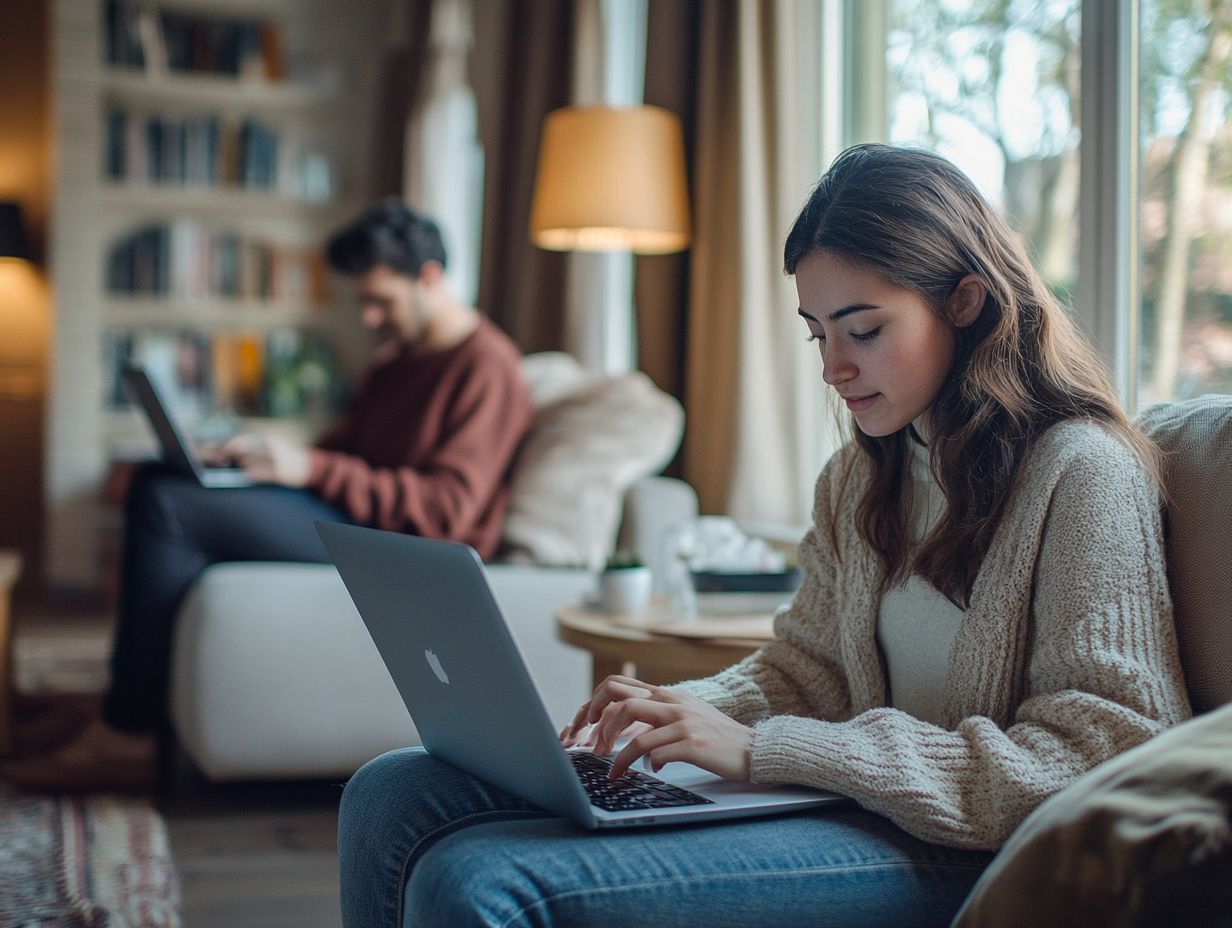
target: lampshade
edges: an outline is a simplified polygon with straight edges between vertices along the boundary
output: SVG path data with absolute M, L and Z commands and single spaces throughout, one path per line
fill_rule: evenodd
M 530 224 L 531 240 L 544 249 L 592 251 L 625 250 L 642 254 L 662 254 L 683 250 L 691 239 L 682 132 L 678 118 L 667 110 L 652 106 L 622 107 L 564 107 L 547 115 L 542 132 Z
M 0 201 L 0 258 L 15 258 L 27 260 L 31 258 L 25 237 L 20 204 L 13 201 Z

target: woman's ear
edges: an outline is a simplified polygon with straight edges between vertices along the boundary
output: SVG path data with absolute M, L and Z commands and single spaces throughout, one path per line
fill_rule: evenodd
M 975 275 L 969 273 L 958 282 L 947 301 L 947 310 L 954 325 L 959 328 L 965 328 L 977 320 L 982 310 L 987 297 L 987 288 L 983 281 Z

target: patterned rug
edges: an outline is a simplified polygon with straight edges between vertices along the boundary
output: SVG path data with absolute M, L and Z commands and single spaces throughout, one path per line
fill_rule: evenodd
M 22 793 L 0 782 L 0 925 L 16 928 L 168 928 L 181 926 L 179 887 L 162 818 L 145 800 L 101 795 L 77 798 L 40 796 Z

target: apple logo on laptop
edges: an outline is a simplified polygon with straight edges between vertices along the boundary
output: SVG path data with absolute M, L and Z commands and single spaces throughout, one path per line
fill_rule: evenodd
M 428 647 L 424 653 L 426 660 L 436 677 L 443 683 L 449 685 L 449 678 L 436 654 Z

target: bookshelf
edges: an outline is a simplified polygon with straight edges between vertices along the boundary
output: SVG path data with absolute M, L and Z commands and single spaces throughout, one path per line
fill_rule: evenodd
M 146 361 L 166 378 L 189 428 L 209 435 L 228 424 L 257 424 L 306 438 L 328 419 L 365 358 L 368 343 L 342 286 L 330 281 L 319 258 L 327 234 L 352 217 L 370 200 L 368 141 L 376 137 L 379 69 L 395 18 L 395 0 L 54 0 L 52 9 L 55 190 L 50 249 L 56 308 L 46 481 L 48 581 L 59 588 L 99 589 L 117 514 L 100 497 L 112 463 L 153 448 L 152 436 L 115 390 L 114 367 L 125 355 Z
M 154 76 L 135 70 L 109 70 L 103 76 L 101 89 L 105 101 L 117 106 L 166 107 L 184 111 L 201 110 L 227 115 L 241 113 L 270 113 L 285 114 L 294 112 L 327 111 L 338 102 L 339 88 L 334 84 L 299 85 L 263 80 L 246 80 L 242 95 L 235 95 L 237 79 L 206 74 L 184 75 L 169 72 Z

